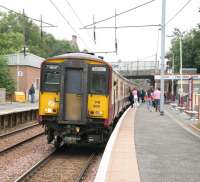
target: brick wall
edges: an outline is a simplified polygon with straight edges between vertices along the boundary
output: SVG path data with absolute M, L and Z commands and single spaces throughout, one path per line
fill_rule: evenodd
M 20 75 L 19 78 L 19 91 L 22 91 L 28 94 L 28 91 L 32 84 L 34 84 L 36 91 L 36 99 L 38 99 L 39 84 L 40 78 L 40 69 L 38 68 L 27 66 L 19 66 Z M 17 66 L 9 66 L 9 68 L 12 78 L 15 80 L 16 84 L 16 89 L 17 87 Z

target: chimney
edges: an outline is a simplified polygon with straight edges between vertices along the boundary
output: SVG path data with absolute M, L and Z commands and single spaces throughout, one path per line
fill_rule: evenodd
M 76 35 L 72 35 L 72 40 L 73 44 L 77 45 L 77 36 Z

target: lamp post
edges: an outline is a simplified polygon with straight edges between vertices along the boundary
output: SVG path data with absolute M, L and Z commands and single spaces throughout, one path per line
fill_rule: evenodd
M 180 94 L 180 100 L 179 104 L 182 105 L 183 105 L 183 87 L 182 72 L 182 37 L 183 33 L 178 29 L 176 30 L 179 38 L 179 47 L 180 61 L 180 67 L 179 71 L 180 77 L 180 91 L 179 96 Z
M 179 40 L 180 48 L 179 46 L 180 50 L 180 72 L 181 80 L 180 78 L 181 83 L 179 84 L 181 84 L 180 95 L 182 98 L 183 94 L 183 89 L 182 76 L 182 35 L 180 31 Z
M 161 90 L 160 107 L 160 115 L 164 115 L 164 66 L 165 62 L 164 64 L 165 58 L 165 23 L 166 7 L 166 0 L 162 0 L 162 14 L 161 29 L 162 33 L 161 31 L 161 81 L 160 79 Z
M 172 101 L 174 101 L 174 79 L 172 78 L 172 88 L 171 92 L 172 96 Z M 172 77 L 174 75 L 174 54 L 172 51 Z

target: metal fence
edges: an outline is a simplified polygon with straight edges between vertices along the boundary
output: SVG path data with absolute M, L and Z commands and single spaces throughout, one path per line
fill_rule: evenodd
M 124 74 L 141 75 L 150 75 L 159 74 L 160 72 L 160 68 L 159 61 L 135 61 L 133 62 L 114 62 L 110 63 L 112 66 L 114 70 L 118 71 L 123 74 L 124 72 Z

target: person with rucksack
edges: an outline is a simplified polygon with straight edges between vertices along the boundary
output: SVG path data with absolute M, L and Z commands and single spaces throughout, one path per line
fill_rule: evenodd
M 34 103 L 34 98 L 35 100 L 34 96 L 35 98 L 35 89 L 33 84 L 32 84 L 29 90 L 29 94 L 31 98 L 31 103 Z
M 131 89 L 129 89 L 129 101 L 132 109 L 133 107 L 133 103 L 134 103 L 133 99 L 133 95 Z

